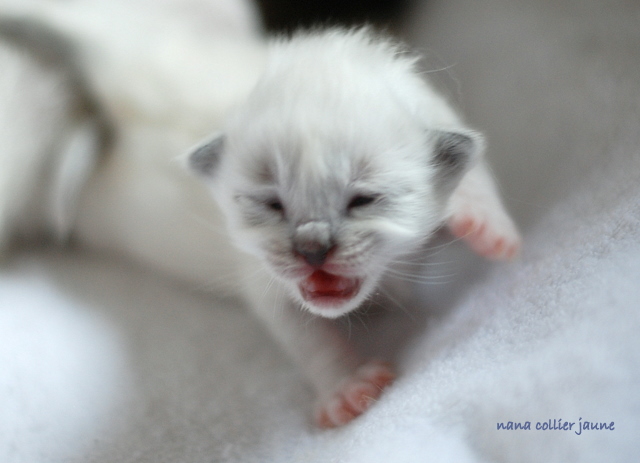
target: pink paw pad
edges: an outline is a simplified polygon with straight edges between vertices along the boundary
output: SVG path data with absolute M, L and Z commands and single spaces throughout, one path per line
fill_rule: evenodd
M 336 392 L 319 406 L 316 413 L 316 423 L 323 428 L 332 428 L 344 425 L 348 423 L 368 409 L 379 397 L 384 389 L 392 383 L 395 377 L 389 365 L 381 362 L 372 361 L 359 368 L 353 376 L 346 380 Z
M 470 246 L 473 251 L 482 256 L 487 258 L 499 260 L 510 260 L 516 257 L 519 252 L 521 244 L 520 238 L 517 232 L 509 226 L 503 229 L 497 228 L 493 228 L 488 224 L 473 217 L 465 216 L 461 217 L 454 217 L 449 222 L 449 228 L 454 235 L 459 238 L 464 240 Z

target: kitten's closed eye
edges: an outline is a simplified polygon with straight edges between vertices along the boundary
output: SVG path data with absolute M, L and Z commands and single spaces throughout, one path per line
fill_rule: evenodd
M 357 195 L 352 198 L 347 207 L 349 209 L 360 208 L 371 204 L 375 202 L 379 197 L 378 195 Z
M 280 200 L 276 198 L 275 198 L 265 201 L 265 205 L 270 209 L 274 211 L 280 212 L 284 211 L 284 206 Z

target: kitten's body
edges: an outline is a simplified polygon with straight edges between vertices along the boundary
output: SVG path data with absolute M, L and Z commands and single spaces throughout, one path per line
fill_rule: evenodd
M 88 8 L 85 12 L 62 6 L 35 12 L 81 45 L 93 90 L 114 118 L 117 136 L 109 156 L 84 186 L 73 226 L 74 234 L 86 245 L 127 254 L 199 286 L 241 295 L 296 360 L 321 397 L 316 420 L 325 427 L 343 424 L 364 411 L 394 376 L 387 365 L 361 359 L 339 338 L 326 318 L 318 318 L 310 325 L 300 306 L 330 319 L 354 309 L 368 297 L 393 265 L 421 247 L 433 231 L 447 220 L 455 234 L 469 236 L 473 248 L 490 257 L 509 257 L 518 248 L 518 235 L 503 208 L 481 158 L 482 145 L 477 135 L 464 127 L 451 109 L 413 70 L 413 59 L 398 56 L 398 48 L 365 32 L 332 31 L 306 35 L 268 47 L 249 26 L 243 34 L 195 35 L 163 15 L 129 27 L 124 43 L 147 44 L 144 53 L 110 40 L 105 10 Z M 211 200 L 204 184 L 190 176 L 176 158 L 208 133 L 219 131 L 225 135 L 213 137 L 190 156 L 191 166 L 209 181 L 221 209 Z M 161 40 L 155 47 L 141 38 L 152 36 Z M 139 72 L 129 75 L 132 63 Z

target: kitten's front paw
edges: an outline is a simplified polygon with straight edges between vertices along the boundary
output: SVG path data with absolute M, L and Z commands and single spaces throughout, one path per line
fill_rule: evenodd
M 505 209 L 496 193 L 491 186 L 491 178 L 482 178 L 483 172 L 472 172 L 452 195 L 449 206 L 449 218 L 447 224 L 454 236 L 463 240 L 478 254 L 484 257 L 497 260 L 506 260 L 513 259 L 519 252 L 521 245 L 521 238 L 517 228 Z
M 521 238 L 513 222 L 506 216 L 493 216 L 489 214 L 483 214 L 483 211 L 473 211 L 469 210 L 453 215 L 448 222 L 448 227 L 455 236 L 465 241 L 475 253 L 487 258 L 498 260 L 510 260 L 518 255 L 521 245 Z
M 388 364 L 377 361 L 371 361 L 360 367 L 353 376 L 344 381 L 335 393 L 322 401 L 317 408 L 315 416 L 317 425 L 323 428 L 332 428 L 344 425 L 348 423 L 368 409 L 379 397 L 384 389 L 394 381 L 395 375 Z

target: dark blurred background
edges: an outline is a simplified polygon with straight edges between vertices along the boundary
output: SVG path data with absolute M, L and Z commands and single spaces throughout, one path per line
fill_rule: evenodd
M 412 0 L 261 0 L 257 0 L 266 26 L 268 31 L 288 32 L 300 26 L 325 25 L 346 25 L 361 24 L 365 22 L 375 24 L 381 27 L 393 29 L 402 18 L 403 13 Z

